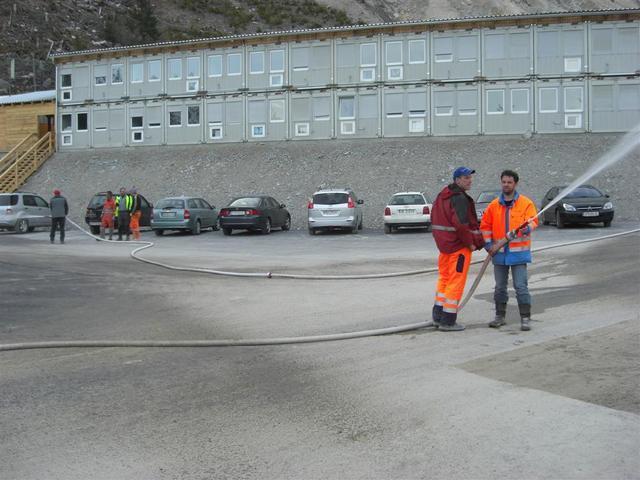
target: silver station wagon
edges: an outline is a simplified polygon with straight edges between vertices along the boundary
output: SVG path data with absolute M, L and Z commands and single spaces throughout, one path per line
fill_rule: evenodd
M 313 235 L 320 230 L 339 229 L 347 229 L 353 233 L 356 233 L 363 228 L 363 215 L 362 208 L 363 200 L 357 198 L 352 189 L 326 189 L 315 192 L 308 204 L 308 225 L 309 233 Z
M 192 197 L 183 196 L 161 199 L 154 207 L 150 225 L 156 235 L 161 236 L 167 230 L 180 230 L 189 231 L 195 235 L 199 235 L 203 229 L 211 228 L 212 231 L 218 230 L 218 213 L 214 206 L 210 205 L 207 201 L 199 197 Z
M 15 193 L 4 193 L 0 194 L 0 230 L 14 230 L 18 233 L 24 233 L 33 231 L 37 227 L 50 227 L 51 223 L 51 215 L 48 202 L 36 194 L 23 192 L 17 192 Z

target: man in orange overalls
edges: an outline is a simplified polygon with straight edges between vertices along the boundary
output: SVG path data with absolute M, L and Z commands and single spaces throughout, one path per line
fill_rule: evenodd
M 111 191 L 108 191 L 106 197 L 103 207 L 101 217 L 100 236 L 103 240 L 105 237 L 105 229 L 109 228 L 108 229 L 109 236 L 109 240 L 112 240 L 113 234 L 114 222 L 115 206 L 115 200 Z
M 440 252 L 438 265 L 439 275 L 432 315 L 434 325 L 442 331 L 462 331 L 465 327 L 457 322 L 458 305 L 462 297 L 470 264 L 472 252 L 483 247 L 484 243 L 479 227 L 473 199 L 466 193 L 471 187 L 473 170 L 466 167 L 457 167 L 453 174 L 453 183 L 446 186 L 438 195 L 433 205 L 431 214 L 433 237 Z
M 131 189 L 130 193 L 133 199 L 132 209 L 131 207 L 130 228 L 134 240 L 140 240 L 140 229 L 141 207 L 141 200 L 136 188 L 135 187 Z

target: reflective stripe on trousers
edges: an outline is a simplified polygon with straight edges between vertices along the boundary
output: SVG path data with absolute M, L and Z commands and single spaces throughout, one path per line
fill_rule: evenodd
M 452 313 L 456 313 L 458 309 L 458 304 L 462 297 L 468 273 L 471 257 L 471 250 L 467 248 L 463 248 L 453 253 L 440 253 L 438 265 L 439 275 L 437 284 L 436 305 L 442 305 L 445 312 Z

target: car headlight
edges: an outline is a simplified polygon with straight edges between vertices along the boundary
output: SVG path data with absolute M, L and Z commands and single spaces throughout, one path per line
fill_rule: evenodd
M 613 205 L 612 202 L 606 202 L 603 207 L 603 210 L 609 210 L 613 209 Z
M 569 204 L 563 203 L 563 208 L 567 211 L 575 212 L 576 210 L 576 209 L 573 205 Z

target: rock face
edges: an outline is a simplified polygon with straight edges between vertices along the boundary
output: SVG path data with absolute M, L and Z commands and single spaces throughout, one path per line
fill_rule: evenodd
M 233 144 L 97 149 L 57 153 L 31 178 L 21 190 L 38 192 L 48 198 L 54 188 L 60 188 L 70 203 L 72 219 L 83 220 L 87 203 L 95 192 L 134 186 L 152 202 L 171 195 L 200 195 L 218 207 L 223 207 L 232 197 L 249 193 L 267 193 L 286 204 L 293 216 L 293 228 L 306 229 L 306 202 L 318 187 L 352 187 L 364 202 L 364 228 L 381 228 L 383 210 L 389 197 L 398 191 L 417 190 L 426 192 L 431 201 L 450 178 L 455 167 L 465 165 L 477 170 L 471 194 L 475 197 L 480 190 L 499 189 L 499 174 L 504 169 L 515 169 L 520 175 L 519 191 L 533 199 L 537 206 L 550 186 L 567 184 L 584 172 L 619 140 L 622 135 L 610 134 L 557 135 L 509 136 L 439 137 L 390 139 L 297 141 Z M 640 200 L 636 179 L 640 178 L 640 163 L 637 150 L 635 156 L 624 160 L 598 175 L 589 182 L 610 194 L 616 210 L 616 220 L 638 221 Z

